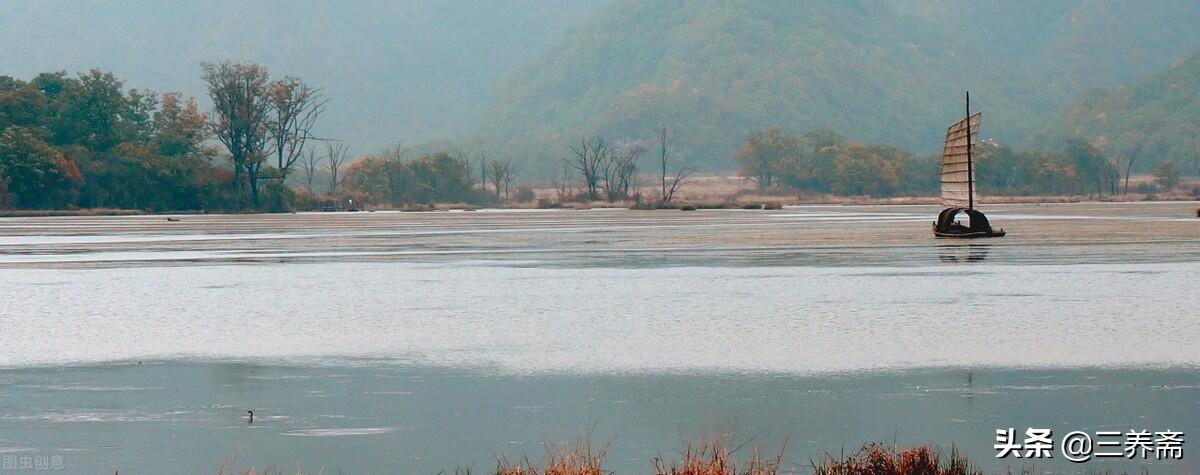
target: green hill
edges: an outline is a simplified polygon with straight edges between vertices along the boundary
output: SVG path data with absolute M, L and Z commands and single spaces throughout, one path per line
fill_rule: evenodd
M 1176 61 L 1169 68 L 1135 83 L 1106 91 L 1094 91 L 1085 95 L 1069 107 L 1060 119 L 1033 140 L 1036 145 L 1049 145 L 1068 137 L 1084 137 L 1112 155 L 1135 158 L 1135 172 L 1148 170 L 1161 159 L 1174 160 L 1185 174 L 1200 174 L 1200 49 L 1190 57 Z
M 564 32 L 534 60 L 508 77 L 484 119 L 481 135 L 499 146 L 510 146 L 545 168 L 582 135 L 600 134 L 617 141 L 646 138 L 657 124 L 667 122 L 677 131 L 681 152 L 706 169 L 729 169 L 735 147 L 749 133 L 772 125 L 796 132 L 827 126 L 861 141 L 889 143 L 927 153 L 936 150 L 946 124 L 962 114 L 962 90 L 972 90 L 973 106 L 986 112 L 984 134 L 1008 143 L 1022 143 L 1087 88 L 1111 87 L 1163 67 L 1200 44 L 1200 4 L 1190 0 L 1169 0 L 1147 3 L 1090 0 L 1038 1 L 953 1 L 913 0 L 890 2 L 827 0 L 814 1 L 768 0 L 741 3 L 717 0 L 669 0 L 650 2 L 618 0 L 580 26 Z

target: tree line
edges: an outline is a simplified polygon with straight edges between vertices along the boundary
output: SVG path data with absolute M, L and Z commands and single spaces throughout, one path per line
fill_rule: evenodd
M 325 104 L 318 90 L 291 76 L 272 81 L 266 69 L 252 63 L 219 63 L 202 65 L 213 109 L 203 113 L 195 100 L 174 92 L 164 93 L 124 88 L 124 82 L 109 73 L 94 70 L 71 77 L 64 72 L 39 74 L 27 82 L 0 75 L 0 206 L 11 208 L 115 208 L 155 210 L 209 210 L 232 211 L 251 209 L 283 210 L 291 205 L 292 192 L 284 183 L 312 136 L 313 127 Z M 228 165 L 217 158 L 228 157 Z
M 752 179 L 760 189 L 843 195 L 866 195 L 878 197 L 937 195 L 940 184 L 940 157 L 935 155 L 918 155 L 887 145 L 870 145 L 853 142 L 832 130 L 820 129 L 797 135 L 771 128 L 747 136 L 734 156 L 741 175 Z M 1083 137 L 1065 140 L 1059 150 L 1042 151 L 1036 150 L 1018 151 L 991 140 L 977 145 L 975 158 L 976 178 L 982 193 L 1000 195 L 1089 195 L 1098 197 L 1128 193 L 1132 162 L 1106 155 Z M 1179 174 L 1172 160 L 1162 160 L 1153 168 L 1157 188 L 1135 187 L 1134 191 L 1142 193 L 1171 190 L 1179 184 Z
M 291 75 L 274 80 L 267 69 L 253 62 L 225 62 L 201 64 L 211 110 L 202 112 L 196 100 L 174 92 L 162 93 L 126 88 L 122 79 L 96 69 L 71 77 L 64 72 L 42 73 L 27 81 L 0 75 L 0 208 L 37 209 L 113 208 L 158 211 L 202 210 L 217 211 L 284 211 L 295 207 L 312 208 L 349 199 L 399 205 L 416 203 L 461 202 L 481 204 L 532 198 L 532 190 L 513 186 L 518 172 L 511 161 L 440 152 L 409 158 L 402 145 L 376 156 L 352 158 L 348 144 L 314 133 L 327 101 L 320 90 Z
M 534 200 L 532 188 L 518 184 L 518 166 L 498 153 L 466 153 L 453 149 L 417 155 L 401 144 L 380 153 L 354 158 L 348 144 L 314 133 L 327 101 L 320 89 L 289 75 L 275 80 L 262 65 L 228 62 L 201 64 L 212 110 L 202 111 L 194 98 L 129 88 L 110 73 L 94 70 L 71 77 L 62 72 L 40 74 L 27 81 L 0 75 L 0 207 L 32 209 L 63 208 L 112 208 L 153 210 L 274 211 L 317 207 L 347 199 L 360 203 L 400 206 L 439 203 L 493 204 Z M 770 128 L 746 136 L 732 158 L 741 173 L 764 191 L 878 196 L 937 195 L 940 175 L 938 156 L 918 155 L 892 146 L 857 143 L 830 129 L 818 129 L 797 135 Z M 562 153 L 562 175 L 554 179 L 559 201 L 646 201 L 669 204 L 696 170 L 672 145 L 674 132 L 664 124 L 642 139 L 614 141 L 598 136 L 582 138 Z M 982 193 L 1006 195 L 1074 194 L 1105 195 L 1129 193 L 1133 160 L 1110 157 L 1084 139 L 1070 139 L 1057 151 L 1020 151 L 989 141 L 976 148 L 977 175 Z M 1170 190 L 1179 184 L 1179 170 L 1165 160 L 1153 167 L 1157 189 Z M 1131 191 L 1154 192 L 1143 184 Z
M 157 94 L 134 89 L 125 90 L 123 82 L 110 74 L 94 70 L 71 77 L 63 73 L 42 73 L 27 82 L 0 75 L 0 206 L 10 208 L 128 208 L 165 210 L 184 209 L 236 209 L 236 197 L 223 183 L 233 177 L 210 163 L 216 151 L 205 144 L 208 135 L 206 115 L 200 111 L 195 100 L 176 93 Z

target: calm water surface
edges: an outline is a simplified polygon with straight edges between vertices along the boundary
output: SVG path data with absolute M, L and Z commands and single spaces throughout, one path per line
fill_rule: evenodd
M 1061 430 L 1200 430 L 1200 321 L 1193 289 L 1200 278 L 1200 231 L 1194 203 L 1085 204 L 990 206 L 993 223 L 1010 231 L 1006 239 L 968 243 L 930 238 L 933 207 L 811 206 L 772 211 L 642 212 L 606 210 L 518 212 L 303 214 L 298 215 L 145 217 L 0 219 L 0 405 L 0 453 L 62 456 L 68 472 L 211 473 L 228 456 L 239 466 L 275 464 L 353 473 L 429 473 L 462 466 L 491 467 L 496 455 L 540 457 L 543 444 L 569 441 L 590 431 L 600 443 L 611 439 L 611 467 L 625 473 L 644 470 L 656 454 L 672 455 L 681 434 L 731 432 L 775 446 L 790 439 L 789 459 L 802 466 L 825 451 L 852 450 L 868 441 L 955 443 L 992 470 L 1005 469 L 991 449 L 996 427 L 1046 426 Z M 1187 464 L 1154 467 L 1156 473 L 1191 470 Z M 1055 460 L 1038 466 L 1055 470 L 1080 469 Z M 245 409 L 255 409 L 256 424 L 244 423 Z

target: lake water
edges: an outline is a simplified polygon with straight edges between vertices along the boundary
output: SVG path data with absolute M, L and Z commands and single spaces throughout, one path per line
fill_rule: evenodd
M 671 456 L 683 437 L 729 431 L 773 449 L 789 439 L 788 459 L 803 467 L 826 451 L 853 451 L 866 442 L 957 444 L 990 471 L 1021 463 L 994 459 L 995 428 L 1033 426 L 1069 430 L 1200 430 L 1200 313 L 1194 288 L 1200 277 L 1200 227 L 1195 203 L 1078 204 L 988 206 L 993 223 L 1010 232 L 1004 239 L 966 242 L 933 239 L 929 227 L 938 208 L 921 206 L 805 206 L 776 211 L 510 211 L 191 216 L 170 223 L 162 216 L 0 219 L 0 456 L 57 456 L 69 473 L 212 473 L 230 456 L 238 467 L 270 465 L 350 473 L 429 473 L 461 467 L 490 468 L 496 456 L 540 458 L 544 446 L 591 433 L 598 446 L 610 440 L 610 467 L 624 473 L 643 473 L 655 455 Z M 1169 465 L 1107 461 L 1079 467 L 1058 459 L 1035 464 L 1051 470 L 1149 466 L 1158 474 L 1192 470 L 1189 459 Z M 255 410 L 255 424 L 244 422 L 245 410 Z

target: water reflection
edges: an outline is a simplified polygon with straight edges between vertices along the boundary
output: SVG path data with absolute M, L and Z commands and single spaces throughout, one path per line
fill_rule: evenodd
M 991 246 L 987 244 L 968 244 L 964 245 L 938 245 L 939 259 L 945 263 L 964 263 L 981 262 L 987 259 Z

